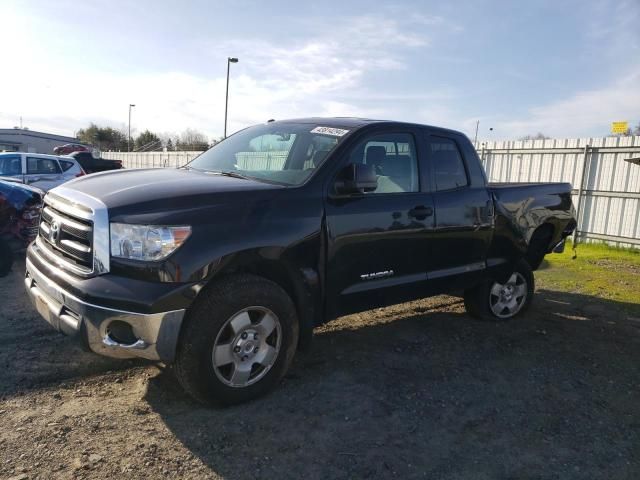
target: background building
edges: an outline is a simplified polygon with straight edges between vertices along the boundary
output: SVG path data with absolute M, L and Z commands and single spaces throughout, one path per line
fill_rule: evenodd
M 76 138 L 34 131 L 26 129 L 12 128 L 10 129 L 0 129 L 0 151 L 19 151 L 33 153 L 53 154 L 53 148 L 57 146 L 69 143 L 80 143 Z

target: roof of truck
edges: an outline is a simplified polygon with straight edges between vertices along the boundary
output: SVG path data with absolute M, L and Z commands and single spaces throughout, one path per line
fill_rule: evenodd
M 415 123 L 390 120 L 376 119 L 353 117 L 307 117 L 303 118 L 288 119 L 276 121 L 278 123 L 297 123 L 320 124 L 326 124 L 330 126 L 352 128 L 357 128 L 372 124 L 394 124 L 406 126 L 410 126 L 425 127 L 434 130 L 445 132 L 460 134 L 461 132 L 451 129 Z

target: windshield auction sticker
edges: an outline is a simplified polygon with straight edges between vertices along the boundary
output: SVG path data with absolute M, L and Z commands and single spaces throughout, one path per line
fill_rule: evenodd
M 324 134 L 333 136 L 342 137 L 350 131 L 348 130 L 330 127 L 319 126 L 312 129 L 310 133 Z

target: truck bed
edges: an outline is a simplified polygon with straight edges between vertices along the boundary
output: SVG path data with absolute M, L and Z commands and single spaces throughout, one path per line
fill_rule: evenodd
M 547 224 L 553 226 L 553 234 L 551 239 L 550 246 L 561 240 L 565 231 L 568 226 L 572 229 L 574 210 L 571 199 L 572 187 L 570 183 L 557 182 L 555 183 L 489 183 L 488 187 L 494 198 L 497 216 L 507 219 L 506 224 L 519 230 L 519 236 L 528 244 L 535 230 L 542 225 Z

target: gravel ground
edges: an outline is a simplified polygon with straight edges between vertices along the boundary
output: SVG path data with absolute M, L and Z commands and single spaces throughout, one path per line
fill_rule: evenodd
M 640 479 L 640 319 L 628 316 L 620 303 L 552 290 L 552 286 L 541 285 L 530 311 L 518 321 L 509 323 L 483 323 L 466 316 L 459 299 L 443 296 L 342 318 L 318 330 L 311 352 L 298 355 L 291 372 L 273 394 L 252 403 L 225 409 L 208 409 L 195 404 L 180 390 L 169 368 L 141 361 L 114 361 L 84 352 L 40 320 L 23 292 L 22 265 L 15 266 L 15 272 L 0 283 L 0 478 L 229 478 L 359 478 L 548 479 Z

